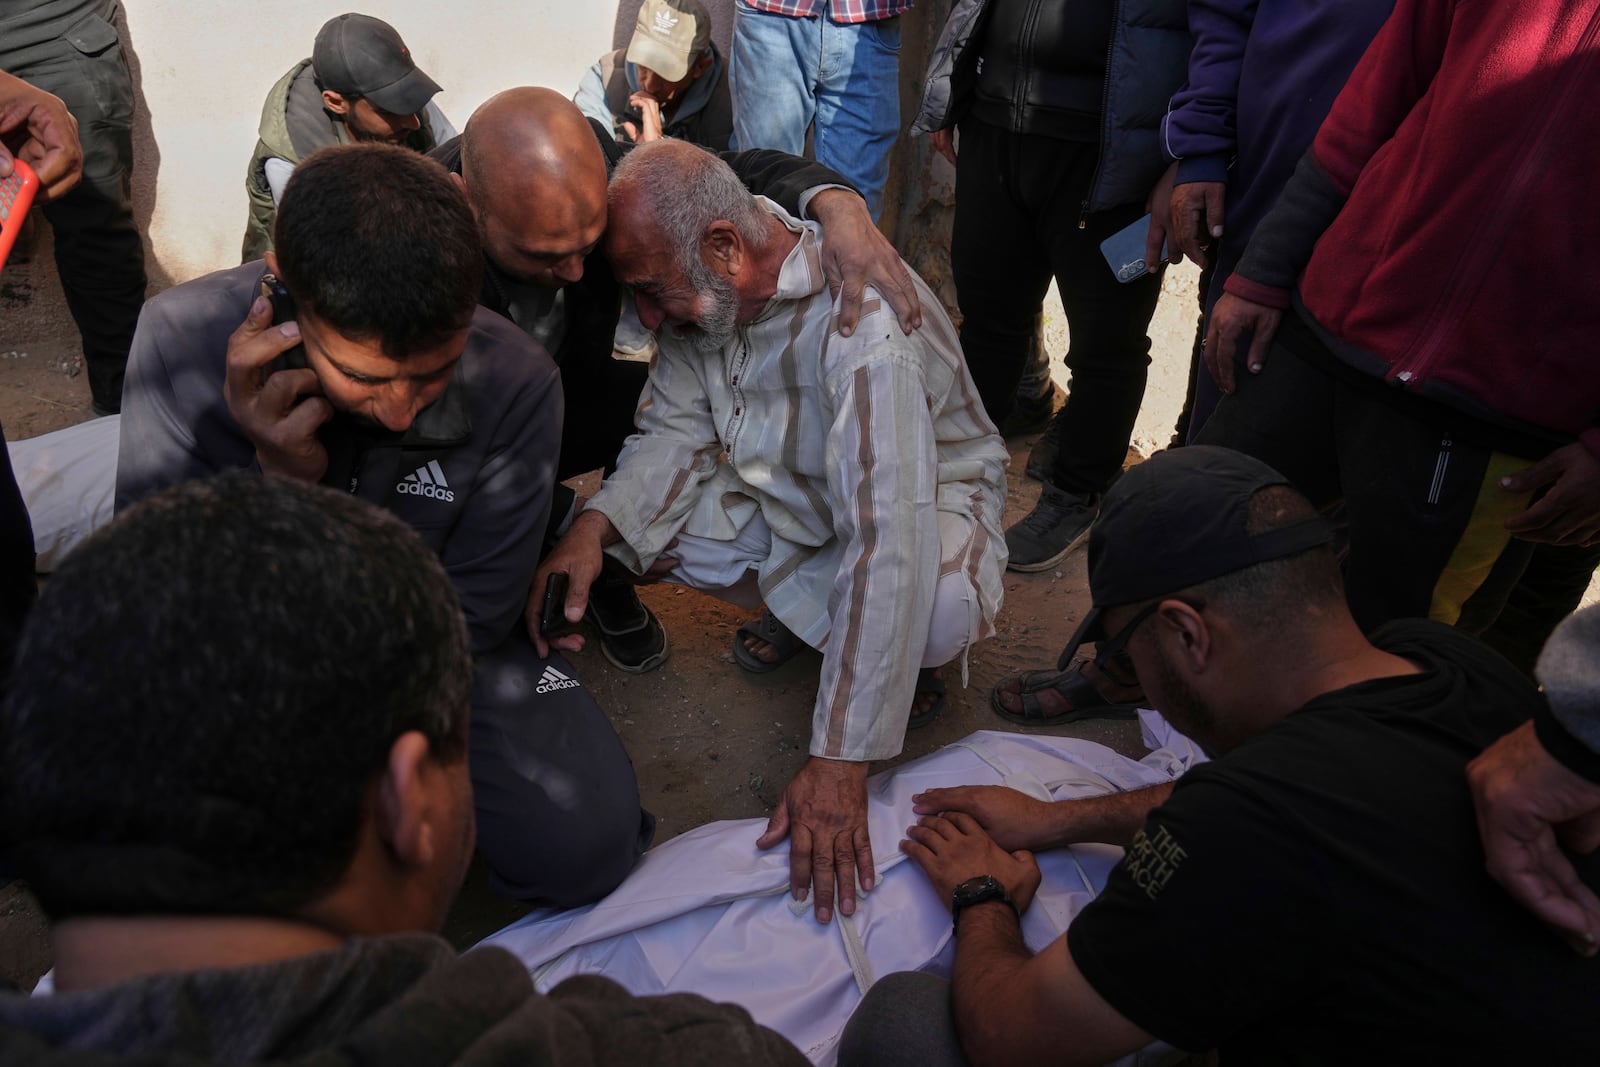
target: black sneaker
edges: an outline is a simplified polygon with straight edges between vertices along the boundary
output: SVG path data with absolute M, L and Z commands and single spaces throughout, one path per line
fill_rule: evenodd
M 1056 565 L 1086 540 L 1091 525 L 1097 513 L 1097 497 L 1092 494 L 1073 494 L 1046 483 L 1034 508 L 1028 515 L 1008 529 L 1005 534 L 1009 555 L 1008 570 L 1026 573 L 1041 571 Z
M 586 617 L 599 630 L 601 649 L 606 658 L 619 669 L 631 673 L 645 673 L 658 667 L 668 659 L 669 649 L 663 626 L 639 597 L 636 588 L 622 575 L 606 567 L 590 587 Z
M 1065 412 L 1063 408 L 1053 416 L 1043 434 L 1031 449 L 1025 469 L 1026 476 L 1040 482 L 1048 484 L 1060 450 L 1063 430 Z

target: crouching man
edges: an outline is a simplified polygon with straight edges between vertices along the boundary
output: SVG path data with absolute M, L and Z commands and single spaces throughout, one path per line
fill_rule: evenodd
M 474 823 L 468 760 L 472 666 L 468 628 L 446 569 L 404 521 L 346 493 L 238 472 L 167 491 L 126 512 L 58 568 L 26 629 L 20 669 L 0 718 L 0 814 L 13 860 L 52 920 L 56 964 L 52 996 L 0 995 L 0 1061 L 8 1064 L 336 1062 L 435 1066 L 505 1062 L 585 1065 L 745 1063 L 805 1067 L 805 1058 L 738 1008 L 683 995 L 636 999 L 602 977 L 573 978 L 540 997 L 520 960 L 492 947 L 457 957 L 437 931 L 471 857 Z
M 1364 636 L 1347 607 L 1327 523 L 1276 471 L 1236 451 L 1197 445 L 1158 455 L 1128 472 L 1106 495 L 1087 550 L 1094 608 L 1072 643 L 1099 641 L 1096 665 L 1120 684 L 1142 683 L 1150 703 L 1215 757 L 1169 785 L 1051 804 L 996 786 L 932 790 L 914 799 L 921 818 L 902 845 L 953 909 L 956 944 L 952 982 L 919 973 L 886 977 L 866 995 L 840 1041 L 842 1067 L 1105 1064 L 1158 1038 L 1187 1051 L 1217 1050 L 1220 1064 L 1593 1063 L 1600 1059 L 1600 971 L 1549 935 L 1487 876 L 1464 769 L 1482 748 L 1538 708 L 1539 694 L 1514 667 L 1465 634 L 1429 620 L 1396 621 Z M 1041 876 L 1031 852 L 1088 840 L 1127 845 L 1127 855 L 1062 937 L 1034 955 L 1019 926 Z M 1600 885 L 1600 856 L 1577 861 L 1584 881 Z
M 636 778 L 618 737 L 564 658 L 537 655 L 520 620 L 550 508 L 562 428 L 562 398 L 557 370 L 543 348 L 505 319 L 477 305 L 484 259 L 467 202 L 440 164 L 396 146 L 360 145 L 322 149 L 295 169 L 276 217 L 276 250 L 264 259 L 174 287 L 147 304 L 134 341 L 122 424 L 116 495 L 119 509 L 167 485 L 241 467 L 335 487 L 391 510 L 438 552 L 468 615 L 476 669 L 471 755 L 481 848 L 504 894 L 561 906 L 591 902 L 618 885 L 649 841 L 654 821 L 640 810 Z M 288 299 L 275 306 L 262 292 L 277 281 Z
M 874 873 L 866 816 L 867 762 L 897 755 L 913 711 L 926 720 L 943 700 L 932 672 L 993 631 L 1006 559 L 1001 523 L 1007 455 L 966 372 L 956 335 L 930 291 L 918 283 L 925 322 L 914 335 L 901 330 L 891 309 L 870 290 L 854 333 L 842 337 L 819 257 L 817 228 L 748 193 L 724 162 L 684 142 L 664 141 L 638 147 L 618 165 L 610 187 L 606 252 L 620 280 L 632 289 L 644 326 L 659 330 L 661 347 L 638 411 L 638 428 L 599 491 L 543 565 L 534 592 L 557 570 L 570 575 L 566 617 L 577 621 L 605 550 L 636 573 L 667 578 L 751 607 L 764 600 L 768 613 L 737 636 L 733 654 L 749 670 L 770 669 L 805 645 L 823 650 L 809 761 L 789 785 L 760 846 L 790 838 L 791 886 L 801 900 L 814 882 L 817 919 L 853 912 L 856 884 L 870 889 Z

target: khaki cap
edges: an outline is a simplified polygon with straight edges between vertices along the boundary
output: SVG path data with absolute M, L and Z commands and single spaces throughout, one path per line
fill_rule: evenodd
M 626 54 L 627 61 L 648 68 L 668 81 L 677 82 L 685 77 L 691 65 L 709 47 L 711 28 L 710 14 L 699 0 L 645 0 L 639 10 L 635 30 Z

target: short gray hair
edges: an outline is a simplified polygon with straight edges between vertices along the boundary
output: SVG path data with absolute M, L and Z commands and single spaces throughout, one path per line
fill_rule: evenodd
M 692 280 L 703 275 L 705 269 L 699 253 L 704 234 L 712 223 L 723 219 L 732 224 L 744 240 L 754 248 L 764 248 L 770 238 L 766 214 L 729 165 L 715 155 L 682 141 L 665 138 L 630 149 L 617 166 L 610 182 L 609 200 L 613 207 L 623 194 L 637 195 L 673 247 L 679 268 Z

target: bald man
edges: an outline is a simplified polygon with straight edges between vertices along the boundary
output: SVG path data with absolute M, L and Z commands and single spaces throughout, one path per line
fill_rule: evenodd
M 606 228 L 606 192 L 611 170 L 631 146 L 619 146 L 604 126 L 587 118 L 569 99 L 549 89 L 522 86 L 495 95 L 473 114 L 463 133 L 430 153 L 450 170 L 467 193 L 484 243 L 485 267 L 481 304 L 509 318 L 551 354 L 559 368 L 567 408 L 557 477 L 562 480 L 602 467 L 609 474 L 626 438 L 634 431 L 634 410 L 646 378 L 646 364 L 612 358 L 623 293 L 599 245 Z M 888 300 L 907 330 L 921 324 L 916 288 L 891 244 L 876 230 L 865 203 L 833 170 L 780 152 L 757 150 L 724 155 L 751 192 L 769 197 L 797 216 L 811 215 L 824 229 L 824 269 L 843 302 L 839 326 L 848 336 L 857 321 L 864 284 L 871 284 Z M 602 651 L 617 668 L 639 674 L 659 666 L 669 653 L 664 631 L 620 568 L 609 568 L 591 589 L 587 617 L 599 631 Z M 570 518 L 575 496 L 559 486 L 551 517 L 553 534 Z

